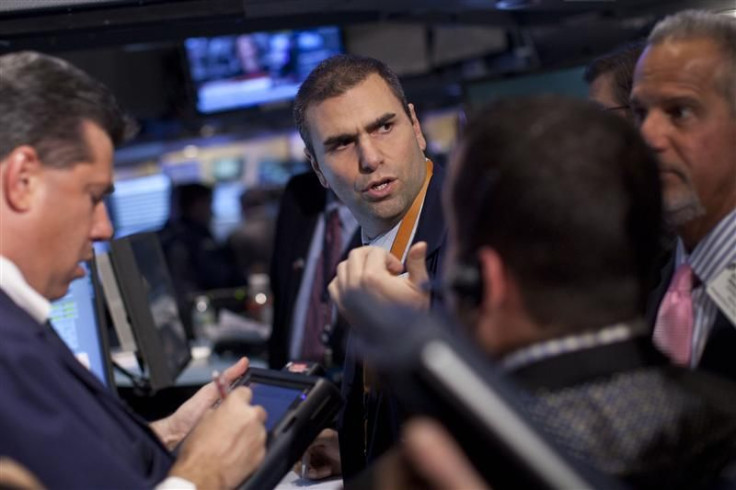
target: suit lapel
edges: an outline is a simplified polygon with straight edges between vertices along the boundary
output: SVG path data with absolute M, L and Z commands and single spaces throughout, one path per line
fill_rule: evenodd
M 736 381 L 736 328 L 720 310 L 716 317 L 713 328 L 710 334 L 703 353 L 699 366 L 704 369 L 709 371 L 714 372 Z
M 51 325 L 43 325 L 40 330 L 41 340 L 49 345 L 58 359 L 69 373 L 77 379 L 94 397 L 102 403 L 111 414 L 123 412 L 128 419 L 133 421 L 137 425 L 164 450 L 168 451 L 157 436 L 152 431 L 148 423 L 123 402 L 112 395 L 108 389 L 85 367 L 80 363 L 57 334 L 52 329 Z M 121 417 L 116 417 L 119 421 Z

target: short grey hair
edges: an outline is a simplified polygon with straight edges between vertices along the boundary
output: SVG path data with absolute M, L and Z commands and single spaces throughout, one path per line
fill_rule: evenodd
M 696 10 L 686 10 L 666 17 L 655 26 L 648 38 L 649 45 L 655 45 L 670 41 L 679 41 L 699 39 L 707 39 L 719 46 L 724 60 L 723 70 L 718 84 L 724 95 L 730 102 L 733 114 L 736 115 L 736 18 L 731 16 Z

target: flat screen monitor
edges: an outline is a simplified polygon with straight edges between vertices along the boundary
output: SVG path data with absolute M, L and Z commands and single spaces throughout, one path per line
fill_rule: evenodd
M 151 231 L 131 235 L 112 241 L 110 245 L 110 256 L 120 292 L 138 348 L 138 352 L 146 370 L 153 391 L 173 385 L 177 377 L 190 361 L 191 357 L 186 335 L 179 312 L 173 285 L 157 235 Z
M 53 302 L 50 315 L 50 321 L 52 326 L 81 363 L 87 367 L 109 390 L 115 391 L 101 292 L 95 268 L 94 261 L 81 263 L 85 271 L 85 276 L 74 280 L 65 296 Z
M 295 96 L 301 83 L 311 71 L 323 60 L 343 51 L 340 28 L 328 26 L 301 30 L 286 30 L 274 32 L 260 32 L 240 35 L 188 38 L 185 43 L 190 75 L 196 94 L 198 112 L 212 113 L 289 100 Z

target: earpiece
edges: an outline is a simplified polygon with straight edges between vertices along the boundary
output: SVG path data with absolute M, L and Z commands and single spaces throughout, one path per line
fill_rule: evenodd
M 464 300 L 469 302 L 474 305 L 479 305 L 482 301 L 484 290 L 480 270 L 480 265 L 477 261 L 472 263 L 466 262 L 458 262 L 454 268 L 449 272 L 448 283 L 453 293 Z

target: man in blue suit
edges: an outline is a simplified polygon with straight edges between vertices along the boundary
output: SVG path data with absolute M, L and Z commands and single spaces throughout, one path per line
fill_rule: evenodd
M 214 386 L 206 386 L 169 418 L 148 425 L 111 394 L 84 368 L 48 326 L 50 301 L 65 295 L 71 281 L 84 273 L 78 262 L 92 258 L 92 242 L 109 239 L 113 231 L 103 199 L 112 189 L 113 146 L 125 137 L 127 123 L 108 89 L 60 59 L 30 52 L 0 56 L 0 340 L 0 384 L 4 393 L 0 402 L 0 456 L 8 456 L 32 471 L 44 486 L 66 488 L 223 488 L 236 486 L 260 463 L 265 451 L 264 409 L 250 405 L 251 392 L 244 388 L 234 390 L 216 411 L 208 409 L 218 397 Z M 247 369 L 245 359 L 226 372 L 230 381 Z M 186 437 L 176 457 L 169 451 Z

